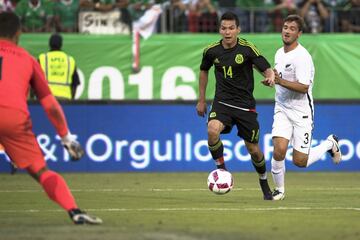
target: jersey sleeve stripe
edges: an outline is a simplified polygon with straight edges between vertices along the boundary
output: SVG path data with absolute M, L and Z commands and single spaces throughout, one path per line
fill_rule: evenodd
M 238 43 L 241 45 L 250 47 L 256 55 L 257 56 L 261 55 L 259 51 L 255 46 L 255 45 L 243 39 L 239 39 Z
M 209 45 L 204 49 L 203 54 L 205 54 L 209 49 L 219 45 L 220 43 L 221 42 L 217 42 L 213 43 Z

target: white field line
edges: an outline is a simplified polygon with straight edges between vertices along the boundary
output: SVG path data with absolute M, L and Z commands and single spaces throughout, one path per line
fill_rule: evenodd
M 71 189 L 72 192 L 187 192 L 206 191 L 210 191 L 206 188 L 178 188 L 180 189 L 172 188 L 158 188 L 140 189 L 136 188 L 132 189 L 120 188 L 113 188 L 111 189 Z M 330 187 L 320 188 L 314 187 L 312 188 L 296 188 L 297 191 L 360 191 L 360 187 Z M 11 189 L 13 190 L 6 189 L 0 190 L 0 193 L 32 193 L 41 192 L 43 191 L 40 187 L 39 189 L 23 190 Z M 260 188 L 233 188 L 232 191 L 258 191 Z
M 360 208 L 352 207 L 271 207 L 267 208 L 261 207 L 263 208 L 119 208 L 97 209 L 87 209 L 87 211 L 96 212 L 193 212 L 191 211 L 205 212 L 218 211 L 222 212 L 229 211 L 227 212 L 234 211 L 242 212 L 249 211 L 302 211 L 325 210 L 333 210 L 360 211 Z M 0 213 L 29 213 L 50 212 L 64 212 L 60 209 L 47 210 L 31 209 L 26 209 L 24 210 L 0 210 Z

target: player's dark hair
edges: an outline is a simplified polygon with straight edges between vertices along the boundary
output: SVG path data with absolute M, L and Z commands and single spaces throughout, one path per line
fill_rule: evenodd
M 60 34 L 56 33 L 52 34 L 49 40 L 49 45 L 51 50 L 61 50 L 62 44 L 62 36 Z
M 299 31 L 303 31 L 305 23 L 304 24 L 304 20 L 301 16 L 294 14 L 293 15 L 289 15 L 284 19 L 284 23 L 287 22 L 296 22 L 296 23 L 298 27 Z
M 238 28 L 240 24 L 238 16 L 232 12 L 228 11 L 229 12 L 225 12 L 221 17 L 220 21 L 225 20 L 235 20 L 236 24 L 236 25 Z
M 21 27 L 20 19 L 19 18 L 15 13 L 9 12 L 3 12 L 1 13 L 0 14 L 0 37 L 9 38 L 11 39 L 12 38 L 16 35 L 16 33 Z

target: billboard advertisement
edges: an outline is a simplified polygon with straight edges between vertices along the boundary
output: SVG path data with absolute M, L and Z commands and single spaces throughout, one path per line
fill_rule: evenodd
M 198 83 L 199 69 L 203 51 L 208 45 L 220 40 L 220 36 L 216 34 L 157 34 L 146 40 L 142 40 L 140 44 L 140 62 L 141 68 L 139 72 L 132 72 L 132 37 L 124 35 L 99 35 L 63 34 L 64 41 L 63 50 L 74 57 L 78 71 L 81 83 L 76 93 L 76 99 L 89 100 L 196 100 L 198 89 Z M 316 99 L 359 99 L 360 79 L 357 69 L 360 64 L 360 51 L 353 51 L 360 48 L 360 34 L 333 34 L 329 35 L 305 34 L 300 39 L 301 44 L 308 49 L 313 58 L 316 71 L 313 93 Z M 241 34 L 240 37 L 252 42 L 273 66 L 275 51 L 282 46 L 280 34 Z M 23 34 L 19 43 L 37 58 L 40 53 L 48 51 L 48 42 L 49 34 Z M 263 77 L 255 71 L 255 89 L 254 94 L 257 99 L 270 100 L 274 99 L 274 90 L 263 86 L 260 82 Z M 215 91 L 215 81 L 212 67 L 209 73 L 209 82 L 206 94 L 207 99 L 212 99 Z M 96 23 L 90 16 L 89 21 Z
M 207 136 L 206 119 L 196 116 L 195 103 L 165 104 L 157 104 L 141 103 L 133 104 L 120 102 L 108 104 L 86 104 L 64 105 L 64 111 L 67 116 L 72 133 L 77 135 L 77 139 L 84 147 L 86 154 L 84 158 L 77 162 L 72 162 L 60 143 L 59 138 L 50 124 L 42 108 L 38 105 L 31 105 L 30 110 L 33 121 L 33 128 L 48 164 L 50 168 L 62 172 L 132 172 L 137 171 L 148 172 L 211 171 L 215 166 L 207 147 Z M 313 138 L 313 146 L 325 140 L 329 134 L 333 133 L 339 136 L 341 149 L 343 153 L 343 161 L 338 165 L 333 164 L 329 155 L 325 154 L 321 160 L 307 169 L 300 169 L 291 163 L 291 149 L 286 157 L 287 170 L 306 171 L 360 171 L 360 131 L 353 116 L 360 116 L 360 104 L 316 104 L 315 109 L 315 126 Z M 253 171 L 250 156 L 247 152 L 243 140 L 237 137 L 236 127 L 230 134 L 222 135 L 222 139 L 224 146 L 224 155 L 229 171 Z M 258 104 L 257 109 L 261 130 L 259 143 L 269 167 L 273 149 L 271 138 L 271 130 L 273 115 L 273 103 L 267 104 Z M 9 162 L 0 160 L 0 172 L 9 172 Z M 5 159 L 5 155 L 0 153 L 0 158 Z

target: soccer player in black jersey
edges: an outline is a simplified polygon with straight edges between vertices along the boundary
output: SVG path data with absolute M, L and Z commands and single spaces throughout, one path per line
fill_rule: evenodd
M 274 86 L 274 73 L 268 61 L 261 55 L 256 47 L 250 42 L 244 39 L 237 37 L 240 32 L 239 21 L 237 16 L 231 12 L 226 12 L 221 16 L 219 33 L 223 36 L 221 40 L 208 46 L 204 51 L 200 68 L 199 85 L 199 99 L 196 107 L 198 115 L 204 117 L 207 108 L 206 103 L 206 88 L 208 80 L 208 71 L 214 64 L 216 83 L 216 91 L 211 110 L 208 117 L 208 143 L 211 154 L 218 168 L 226 169 L 223 156 L 223 145 L 219 135 L 229 133 L 235 124 L 238 130 L 238 136 L 244 139 L 246 147 L 251 156 L 252 162 L 259 175 L 259 181 L 265 200 L 272 200 L 272 194 L 267 181 L 266 167 L 264 156 L 258 145 L 259 135 L 259 124 L 257 120 L 257 115 L 255 107 L 256 103 L 253 94 L 254 86 L 253 65 L 262 73 L 265 78 L 262 83 L 267 86 Z

